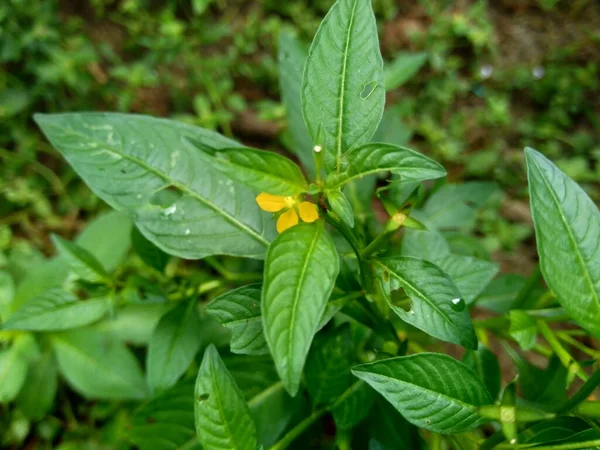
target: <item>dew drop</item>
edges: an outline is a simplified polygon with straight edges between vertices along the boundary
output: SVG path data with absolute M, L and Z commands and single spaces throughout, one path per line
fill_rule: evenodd
M 176 212 L 177 207 L 175 203 L 164 210 L 163 213 L 166 217 L 168 217 L 172 215 Z
M 185 229 L 184 232 L 185 235 L 190 235 L 191 231 L 189 228 L 187 229 Z
M 464 300 L 461 298 L 455 298 L 451 300 L 451 306 L 453 310 L 459 312 L 464 310 L 466 305 L 465 304 Z

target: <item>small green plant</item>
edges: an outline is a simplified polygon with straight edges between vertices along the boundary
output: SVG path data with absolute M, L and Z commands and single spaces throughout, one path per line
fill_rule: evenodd
M 408 133 L 384 111 L 386 83 L 401 84 L 425 62 L 424 55 L 412 55 L 385 74 L 370 0 L 337 0 L 321 24 L 309 50 L 289 34 L 281 34 L 279 66 L 281 87 L 289 123 L 286 141 L 303 167 L 280 153 L 246 147 L 214 131 L 172 120 L 113 113 L 38 114 L 34 118 L 47 137 L 94 193 L 115 210 L 96 219 L 73 242 L 53 235 L 56 258 L 0 254 L 0 402 L 14 404 L 16 413 L 7 425 L 6 444 L 22 441 L 32 420 L 45 425 L 40 433 L 49 445 L 59 439 L 63 448 L 79 448 L 86 442 L 122 448 L 282 449 L 286 448 L 453 449 L 579 449 L 600 447 L 600 402 L 590 398 L 600 382 L 597 347 L 591 342 L 600 336 L 600 212 L 584 191 L 538 151 L 525 149 L 531 208 L 540 263 L 531 276 L 499 276 L 486 244 L 476 233 L 482 212 L 498 203 L 499 188 L 491 182 L 442 183 L 447 171 L 437 162 L 402 145 Z M 88 418 L 86 425 L 78 424 L 68 395 L 54 401 L 61 379 L 78 395 L 99 402 L 78 414 Z M 494 345 L 514 363 L 520 377 L 504 382 Z M 68 426 L 58 439 L 57 424 L 42 419 L 56 407 Z M 527 361 L 528 350 L 543 356 L 549 362 L 543 370 Z M 476 307 L 496 313 L 473 320 Z M 553 329 L 554 321 L 578 325 Z M 380 136 L 392 136 L 394 143 L 380 142 Z M 86 441 L 75 431 L 85 426 Z M 126 258 L 131 246 L 136 257 Z

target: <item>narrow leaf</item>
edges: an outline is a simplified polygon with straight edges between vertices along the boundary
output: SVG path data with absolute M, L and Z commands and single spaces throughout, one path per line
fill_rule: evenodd
M 332 173 L 326 178 L 326 183 L 329 188 L 338 188 L 352 180 L 375 174 L 384 174 L 388 172 L 398 175 L 401 181 L 420 181 L 439 178 L 446 175 L 445 169 L 438 163 L 415 151 L 402 147 L 390 144 L 370 143 L 351 150 L 343 156 L 339 173 Z
M 12 315 L 2 326 L 3 329 L 38 331 L 54 331 L 75 328 L 95 322 L 104 316 L 109 307 L 109 299 L 104 297 L 84 300 L 80 300 L 72 294 L 61 289 L 51 289 L 29 301 Z
M 1 404 L 13 401 L 16 397 L 21 389 L 26 379 L 28 367 L 27 359 L 19 350 L 18 345 L 12 345 L 11 347 L 0 350 L 0 402 Z
M 541 154 L 528 147 L 526 154 L 531 209 L 534 222 L 541 270 L 548 285 L 564 308 L 577 323 L 597 337 L 600 337 L 600 214 L 597 207 L 581 188 Z
M 525 311 L 519 310 L 512 310 L 509 312 L 510 318 L 510 324 L 509 333 L 517 342 L 523 350 L 529 350 L 536 344 L 537 330 L 536 321 L 528 315 Z
M 180 304 L 162 317 L 153 333 L 148 346 L 147 367 L 147 378 L 150 389 L 154 392 L 172 387 L 189 366 L 199 349 L 201 342 L 201 331 L 200 324 L 196 310 L 196 300 Z
M 52 352 L 48 351 L 30 365 L 24 384 L 16 400 L 16 403 L 21 411 L 29 418 L 35 420 L 41 420 L 48 412 L 51 408 L 55 399 L 58 383 L 56 362 Z
M 352 206 L 346 196 L 339 189 L 333 190 L 327 192 L 327 198 L 333 212 L 337 214 L 342 220 L 345 223 L 351 228 L 355 227 L 354 226 L 354 214 Z
M 82 280 L 94 283 L 105 283 L 109 281 L 109 275 L 101 264 L 91 253 L 74 243 L 66 240 L 57 235 L 52 235 L 52 239 L 54 244 L 73 272 Z
M 257 447 L 256 429 L 248 406 L 241 392 L 219 356 L 215 347 L 211 344 L 206 350 L 198 374 L 195 390 L 195 419 L 197 436 L 205 450 L 213 450 L 244 449 L 253 450 Z
M 393 61 L 385 65 L 384 70 L 385 87 L 388 91 L 396 88 L 408 81 L 415 75 L 427 60 L 427 53 L 401 53 Z
M 325 230 L 322 222 L 310 224 L 300 224 L 281 234 L 271 245 L 267 255 L 262 296 L 262 311 L 265 336 L 279 375 L 289 393 L 293 396 L 297 393 L 304 365 L 313 337 L 317 331 L 339 271 L 339 258 L 333 242 Z
M 144 399 L 147 395 L 146 384 L 137 360 L 130 350 L 118 341 L 100 333 L 87 330 L 75 330 L 52 335 L 52 344 L 57 358 L 60 371 L 72 387 L 78 392 L 88 398 L 105 399 Z
M 368 414 L 375 399 L 375 391 L 367 384 L 364 381 L 360 380 L 350 386 L 338 399 L 335 403 L 332 409 L 332 413 L 337 427 L 344 429 L 351 429 L 363 420 Z
M 216 298 L 207 306 L 206 311 L 223 325 L 231 329 L 232 333 L 230 348 L 233 353 L 256 355 L 267 354 L 269 350 L 264 336 L 260 305 L 261 297 L 261 284 L 255 284 L 238 288 L 228 292 Z
M 342 170 L 344 153 L 369 141 L 381 119 L 385 102 L 385 91 L 383 75 L 383 64 L 380 52 L 375 19 L 370 0 L 338 0 L 321 23 L 312 43 L 304 71 L 302 89 L 302 104 L 304 120 L 314 143 L 323 146 L 325 158 L 325 169 L 329 172 Z
M 261 213 L 254 200 L 254 194 L 248 189 L 238 186 L 224 187 L 227 179 L 207 166 L 198 151 L 184 144 L 183 137 L 189 137 L 201 141 L 203 145 L 216 149 L 235 147 L 236 143 L 213 132 L 174 121 L 143 116 L 106 113 L 73 113 L 69 114 L 36 115 L 35 120 L 50 140 L 96 194 L 115 209 L 130 214 L 143 235 L 164 251 L 183 258 L 195 259 L 218 254 L 263 258 L 270 240 L 265 214 Z M 174 193 L 171 204 L 158 204 L 155 200 L 160 193 Z
M 477 412 L 479 406 L 492 402 L 486 388 L 473 371 L 465 365 L 446 355 L 431 353 L 422 353 L 404 357 L 398 357 L 357 366 L 352 370 L 355 375 L 365 381 L 381 394 L 410 422 L 419 427 L 438 433 L 458 433 L 468 431 L 482 425 L 484 421 Z
M 308 184 L 299 167 L 289 159 L 276 153 L 249 148 L 230 148 L 215 150 L 213 155 L 208 154 L 209 150 L 199 145 L 193 140 L 187 139 L 190 143 L 199 148 L 206 161 L 216 169 L 229 178 L 247 186 L 254 191 L 271 193 L 275 195 L 296 195 L 308 190 Z M 231 183 L 227 183 L 226 188 L 230 187 Z
M 440 268 L 429 262 L 409 257 L 395 257 L 381 259 L 375 262 L 376 266 L 385 273 L 389 274 L 392 289 L 397 284 L 404 289 L 411 301 L 411 310 L 407 311 L 390 303 L 392 310 L 404 321 L 439 339 L 458 344 L 471 349 L 477 349 L 477 341 L 465 301 L 461 297 L 460 293 L 449 277 Z

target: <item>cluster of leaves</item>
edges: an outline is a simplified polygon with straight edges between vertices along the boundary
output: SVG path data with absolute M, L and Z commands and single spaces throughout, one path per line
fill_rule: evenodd
M 499 194 L 494 183 L 431 183 L 447 175 L 442 165 L 402 145 L 409 139 L 396 114 L 384 110 L 386 92 L 410 78 L 426 60 L 423 55 L 405 55 L 384 71 L 373 10 L 369 0 L 337 0 L 321 24 L 309 49 L 290 34 L 282 33 L 279 51 L 280 84 L 289 125 L 287 141 L 303 168 L 280 154 L 247 147 L 214 131 L 178 121 L 112 113 L 40 114 L 35 119 L 49 140 L 96 195 L 116 210 L 96 219 L 73 241 L 52 237 L 58 256 L 49 260 L 16 252 L 0 253 L 0 401 L 9 405 L 2 417 L 4 445 L 22 443 L 33 426 L 46 445 L 67 449 L 96 444 L 138 448 L 281 449 L 291 446 L 387 449 L 432 447 L 437 448 L 594 448 L 600 444 L 600 402 L 588 399 L 600 382 L 597 354 L 589 340 L 600 337 L 600 212 L 585 192 L 543 155 L 529 148 L 525 152 L 530 201 L 541 268 L 530 277 L 496 276 L 498 268 L 474 233 L 479 212 Z M 284 198 L 287 209 L 311 198 L 318 207 L 319 220 L 295 225 L 276 236 L 273 219 L 260 210 L 254 198 L 261 192 Z M 501 342 L 518 369 L 520 379 L 503 384 L 497 358 L 489 349 L 494 342 Z M 534 351 L 549 359 L 545 370 L 530 364 L 522 352 Z M 99 402 L 73 413 L 71 402 L 79 396 Z M 477 306 L 497 313 L 474 324 L 471 313 Z M 571 322 L 581 328 L 551 329 L 553 321 Z M 444 353 L 463 347 L 462 361 Z M 335 431 L 321 430 L 328 417 Z M 592 360 L 573 357 L 573 348 Z

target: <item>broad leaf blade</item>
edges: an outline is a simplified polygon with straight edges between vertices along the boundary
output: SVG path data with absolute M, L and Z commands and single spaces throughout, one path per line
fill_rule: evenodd
M 109 299 L 104 297 L 84 300 L 80 300 L 72 294 L 61 289 L 51 289 L 29 301 L 9 318 L 2 326 L 3 329 L 38 331 L 54 331 L 75 328 L 92 323 L 103 317 L 109 308 Z
M 535 227 L 537 244 L 541 270 L 548 285 L 556 295 L 559 302 L 576 322 L 596 336 L 600 338 L 600 214 L 597 207 L 581 188 L 541 154 L 528 147 L 526 154 L 531 209 Z
M 314 143 L 322 146 L 324 150 L 325 169 L 329 172 L 342 170 L 342 158 L 345 152 L 368 142 L 375 131 L 381 119 L 385 102 L 385 91 L 383 75 L 383 64 L 380 52 L 375 20 L 370 0 L 338 0 L 321 23 L 312 43 L 304 71 L 302 89 L 302 105 L 304 120 Z
M 282 31 L 279 42 L 279 82 L 283 104 L 287 112 L 288 126 L 293 142 L 292 152 L 298 157 L 309 173 L 314 176 L 315 168 L 313 154 L 313 144 L 302 115 L 301 92 L 302 78 L 305 62 L 308 55 L 308 48 L 288 32 Z
M 240 148 L 229 148 L 212 151 L 197 144 L 191 140 L 187 140 L 197 147 L 207 162 L 227 177 L 249 187 L 254 191 L 270 193 L 276 195 L 296 195 L 306 191 L 309 187 L 299 167 L 289 159 L 276 153 L 244 147 Z M 214 153 L 212 157 L 208 152 Z
M 319 222 L 311 224 L 300 224 L 281 234 L 271 245 L 267 255 L 262 296 L 262 311 L 265 336 L 279 375 L 289 393 L 294 396 L 298 390 L 303 367 L 313 338 L 318 328 L 339 271 L 339 258 L 333 242 L 325 230 L 323 223 Z
M 374 174 L 383 174 L 389 172 L 399 175 L 401 181 L 420 181 L 444 177 L 446 173 L 445 169 L 438 163 L 415 151 L 397 145 L 378 143 L 370 143 L 348 151 L 342 158 L 341 172 L 328 175 L 326 183 L 331 189 L 343 186 L 350 181 Z
M 120 342 L 100 333 L 87 330 L 75 330 L 52 335 L 52 342 L 60 371 L 74 389 L 87 398 L 106 399 L 144 399 L 147 395 L 146 385 L 142 372 L 136 359 L 129 349 Z
M 391 308 L 404 321 L 439 339 L 458 344 L 470 349 L 477 349 L 477 341 L 467 307 L 458 290 L 449 277 L 440 268 L 429 262 L 409 257 L 393 257 L 381 259 L 375 262 L 376 266 L 383 271 L 382 276 L 386 271 L 390 278 L 392 288 L 395 282 L 404 289 L 411 301 L 411 310 L 407 311 L 390 303 Z
M 95 193 L 114 208 L 135 217 L 135 223 L 143 234 L 165 252 L 184 258 L 195 259 L 217 254 L 223 254 L 259 258 L 263 258 L 270 239 L 265 217 L 256 206 L 253 193 L 245 188 L 233 185 L 226 189 L 222 188 L 228 180 L 205 165 L 197 151 L 184 144 L 183 137 L 190 137 L 211 148 L 233 147 L 237 144 L 213 132 L 170 120 L 149 118 L 144 116 L 102 113 L 74 113 L 70 114 L 36 115 L 35 119 L 46 135 Z M 181 196 L 169 205 L 152 204 L 155 194 L 168 189 L 177 192 Z
M 261 284 L 255 284 L 238 288 L 228 292 L 214 299 L 206 308 L 207 313 L 214 317 L 223 325 L 231 329 L 232 333 L 230 348 L 233 353 L 256 355 L 267 354 L 269 350 L 264 336 L 260 305 L 261 297 Z
M 422 353 L 404 357 L 398 357 L 357 366 L 352 370 L 355 375 L 365 381 L 381 394 L 410 422 L 422 428 L 439 433 L 459 433 L 474 429 L 485 422 L 477 412 L 479 406 L 492 402 L 486 388 L 472 370 L 463 364 L 446 355 L 431 353 Z
M 240 390 L 222 361 L 215 347 L 211 344 L 205 352 L 196 382 L 195 393 L 195 419 L 197 435 L 204 449 L 209 450 L 225 449 L 254 450 L 257 445 L 256 428 L 249 409 Z
M 199 349 L 201 342 L 201 331 L 200 322 L 196 310 L 196 300 L 180 304 L 162 317 L 153 333 L 148 346 L 147 367 L 147 378 L 150 389 L 154 392 L 172 387 L 189 366 Z
M 351 429 L 367 416 L 375 399 L 375 393 L 371 387 L 363 381 L 359 380 L 350 386 L 339 398 L 331 410 L 337 427 L 344 429 Z
M 498 272 L 499 268 L 498 264 L 469 256 L 457 255 L 452 254 L 430 260 L 448 274 L 458 289 L 462 297 L 468 305 L 472 304 L 480 293 L 484 290 Z

